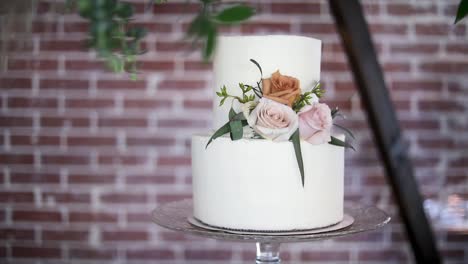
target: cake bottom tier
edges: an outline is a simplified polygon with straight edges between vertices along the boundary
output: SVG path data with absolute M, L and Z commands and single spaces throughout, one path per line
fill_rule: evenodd
M 301 146 L 305 171 L 305 185 L 302 184 L 292 142 L 272 142 L 268 140 L 256 139 L 244 139 L 233 141 L 228 137 L 221 137 L 215 140 L 205 149 L 211 135 L 194 135 L 192 139 L 192 162 L 194 217 L 209 225 L 224 228 L 254 230 L 264 231 L 310 229 L 324 227 L 340 222 L 343 218 L 343 202 L 344 148 L 328 144 L 312 145 L 306 142 L 301 142 Z

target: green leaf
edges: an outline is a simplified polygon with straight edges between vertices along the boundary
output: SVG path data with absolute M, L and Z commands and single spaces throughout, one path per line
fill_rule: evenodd
M 238 120 L 234 120 L 229 122 L 230 128 L 230 136 L 232 141 L 237 140 L 242 138 L 243 136 L 243 128 L 242 121 Z
M 331 141 L 329 142 L 328 143 L 332 145 L 348 148 L 350 148 L 354 150 L 355 152 L 355 148 L 352 145 L 347 142 L 341 140 L 335 137 L 331 136 Z
M 456 18 L 454 24 L 458 23 L 461 20 L 468 15 L 468 0 L 461 0 L 459 5 L 458 8 Z
M 238 120 L 242 121 L 247 119 L 245 117 L 243 113 L 244 112 L 240 112 L 236 114 L 234 115 L 236 116 L 231 117 L 233 118 L 229 120 Z
M 248 6 L 244 5 L 235 5 L 237 6 L 230 7 L 223 10 L 214 17 L 214 18 L 217 22 L 231 24 L 238 23 L 244 21 L 248 19 L 252 16 L 254 15 L 255 11 L 254 9 Z
M 133 6 L 132 4 L 123 2 L 119 2 L 116 7 L 115 12 L 117 16 L 123 19 L 125 19 L 129 18 L 133 15 L 134 11 Z
M 219 137 L 224 135 L 225 134 L 230 132 L 230 122 L 228 122 L 225 124 L 215 132 L 209 140 L 205 148 L 207 148 L 210 143 L 215 139 Z
M 262 77 L 263 75 L 262 69 L 260 65 L 256 60 L 252 59 L 250 59 L 251 62 L 255 64 L 258 68 L 261 74 Z
M 208 33 L 206 37 L 205 46 L 203 50 L 203 57 L 206 61 L 210 59 L 211 55 L 212 55 L 215 48 L 217 35 L 217 31 L 215 27 L 212 27 L 210 31 Z
M 338 107 L 335 107 L 335 108 L 331 110 L 331 113 L 332 119 L 336 117 L 336 116 L 339 112 L 339 111 Z
M 355 137 L 351 131 L 352 130 L 347 129 L 347 128 L 337 124 L 334 124 L 334 125 L 342 130 L 348 134 L 351 138 L 355 139 Z
M 228 97 L 224 97 L 220 102 L 219 106 L 222 106 L 227 98 Z
M 299 130 L 298 128 L 291 137 L 290 140 L 292 141 L 294 148 L 295 154 L 299 168 L 299 169 L 301 176 L 302 185 L 304 188 L 305 183 L 304 172 L 304 167 L 301 149 L 300 143 L 300 139 Z
M 231 106 L 229 113 L 229 120 L 233 120 L 233 119 L 236 115 L 236 113 Z

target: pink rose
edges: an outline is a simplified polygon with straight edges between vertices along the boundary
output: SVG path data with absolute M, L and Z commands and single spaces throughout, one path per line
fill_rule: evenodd
M 302 108 L 298 114 L 299 118 L 299 124 L 300 134 L 301 138 L 312 144 L 321 144 L 329 142 L 331 138 L 332 117 L 330 108 L 325 104 L 321 103 L 315 103 L 315 104 L 306 106 Z
M 269 99 L 264 97 L 259 100 L 259 101 L 255 108 L 250 113 L 247 119 L 250 126 L 259 134 L 263 137 L 275 141 L 287 141 L 298 128 L 298 118 L 296 113 L 288 106 Z

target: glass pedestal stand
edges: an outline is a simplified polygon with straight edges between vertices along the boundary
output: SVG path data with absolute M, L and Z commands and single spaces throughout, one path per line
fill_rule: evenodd
M 256 245 L 256 262 L 257 264 L 268 263 L 279 263 L 281 262 L 280 255 L 280 243 L 275 242 L 269 243 L 271 242 L 257 242 Z
M 342 229 L 320 233 L 307 233 L 288 235 L 260 234 L 246 234 L 239 232 L 232 232 L 207 229 L 192 225 L 188 222 L 188 218 L 192 216 L 192 200 L 183 200 L 176 202 L 169 203 L 159 207 L 152 212 L 152 220 L 157 224 L 168 229 L 193 235 L 215 239 L 242 242 L 252 242 L 256 243 L 256 263 L 280 263 L 280 243 L 301 242 L 314 241 L 334 238 L 342 236 L 346 236 L 379 228 L 385 225 L 390 221 L 390 217 L 383 211 L 374 206 L 370 206 L 357 204 L 347 204 L 344 212 L 354 218 L 354 223 L 350 226 Z

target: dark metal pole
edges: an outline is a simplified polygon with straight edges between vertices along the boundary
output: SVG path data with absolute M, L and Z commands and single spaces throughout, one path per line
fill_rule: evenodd
M 422 201 L 414 175 L 412 165 L 407 153 L 407 149 L 402 139 L 399 124 L 385 84 L 383 75 L 375 53 L 368 27 L 363 14 L 361 6 L 358 0 L 330 0 L 330 6 L 353 72 L 360 94 L 363 103 L 367 111 L 367 117 L 370 123 L 378 149 L 386 170 L 386 175 L 398 203 L 400 211 L 417 263 L 427 263 L 436 264 L 441 262 L 432 231 L 425 214 Z

